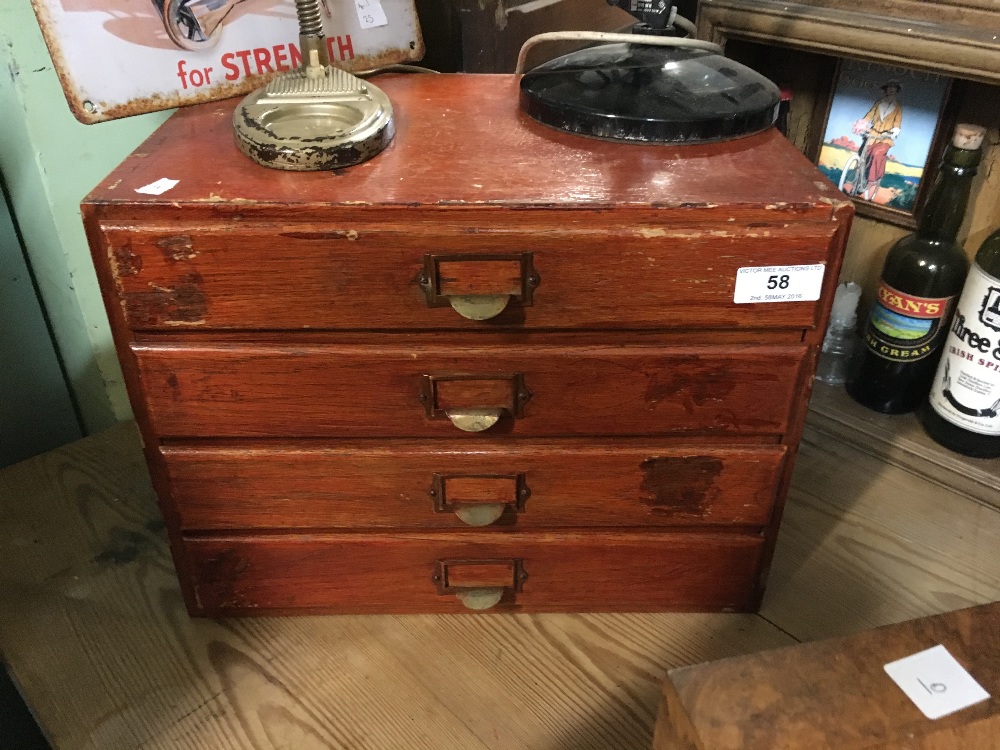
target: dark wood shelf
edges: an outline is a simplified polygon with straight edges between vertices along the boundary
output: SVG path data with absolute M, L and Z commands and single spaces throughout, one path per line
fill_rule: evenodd
M 698 37 L 724 44 L 730 38 L 770 43 L 842 57 L 853 57 L 926 70 L 989 83 L 1000 82 L 1000 42 L 995 32 L 999 13 L 996 3 L 989 0 L 876 0 L 802 0 L 795 2 L 780 0 L 701 0 L 698 16 Z

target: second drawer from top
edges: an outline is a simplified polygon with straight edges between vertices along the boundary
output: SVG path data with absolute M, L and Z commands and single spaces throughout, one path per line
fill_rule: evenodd
M 473 345 L 403 336 L 355 345 L 319 344 L 286 345 L 258 343 L 135 345 L 133 349 L 154 430 L 162 437 L 445 437 L 508 434 L 530 437 L 703 434 L 780 435 L 788 429 L 809 350 L 805 345 L 748 345 L 684 346 L 654 345 Z

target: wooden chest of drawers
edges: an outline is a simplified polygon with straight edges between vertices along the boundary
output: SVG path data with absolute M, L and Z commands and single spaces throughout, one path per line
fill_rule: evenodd
M 229 126 L 233 102 L 204 105 L 177 113 L 87 198 L 83 215 L 189 611 L 197 615 L 266 612 L 400 612 L 753 609 L 762 591 L 852 210 L 815 168 L 775 131 L 725 144 L 679 148 L 598 142 L 552 131 L 519 114 L 514 77 L 453 75 L 380 78 L 396 109 L 398 133 L 392 147 L 372 161 L 340 173 L 285 173 L 260 168 L 237 153 Z M 812 264 L 826 266 L 820 301 L 735 304 L 734 288 L 738 268 Z M 180 181 L 160 197 L 134 192 L 161 177 Z

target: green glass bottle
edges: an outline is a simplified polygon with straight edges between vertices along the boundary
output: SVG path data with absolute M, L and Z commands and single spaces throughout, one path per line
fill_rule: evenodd
M 956 241 L 969 199 L 973 178 L 981 158 L 981 147 L 985 130 L 976 125 L 957 125 L 951 144 L 946 149 L 940 169 L 915 233 L 902 238 L 890 249 L 883 268 L 878 291 L 864 334 L 865 346 L 847 386 L 848 393 L 861 404 L 879 412 L 897 414 L 913 411 L 923 400 L 929 390 L 947 331 L 946 327 L 955 301 L 962 288 L 969 266 L 964 250 Z
M 1000 330 L 1000 229 L 984 240 L 975 258 L 952 321 L 929 397 L 920 414 L 924 428 L 935 441 L 949 449 L 972 457 L 987 458 L 1000 457 Z

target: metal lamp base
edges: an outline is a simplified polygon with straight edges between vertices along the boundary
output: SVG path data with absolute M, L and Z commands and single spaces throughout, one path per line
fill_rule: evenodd
M 337 68 L 311 65 L 276 78 L 265 87 L 248 95 L 235 110 L 233 122 L 236 144 L 244 154 L 263 166 L 292 171 L 312 171 L 336 169 L 352 166 L 370 159 L 388 146 L 395 133 L 392 106 L 386 94 L 370 83 Z

